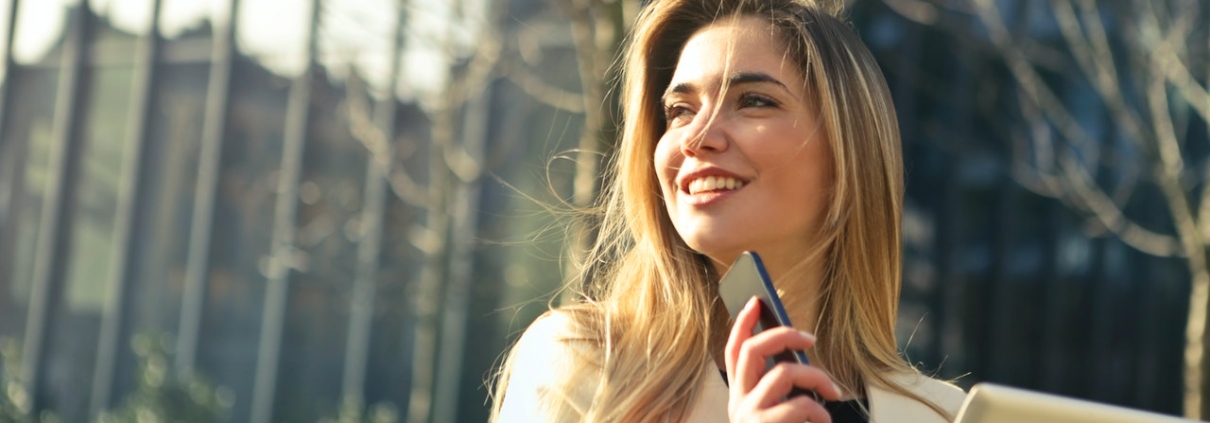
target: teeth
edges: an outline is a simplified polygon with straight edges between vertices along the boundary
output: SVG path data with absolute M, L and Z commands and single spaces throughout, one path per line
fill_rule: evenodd
M 709 177 L 700 178 L 693 181 L 688 185 L 689 194 L 719 190 L 733 190 L 743 187 L 743 182 L 735 178 L 715 176 L 707 176 Z

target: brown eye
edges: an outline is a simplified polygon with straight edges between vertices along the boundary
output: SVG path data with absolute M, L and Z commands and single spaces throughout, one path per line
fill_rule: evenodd
M 738 100 L 738 108 L 755 107 L 776 107 L 780 105 L 771 98 L 763 95 L 752 93 L 747 93 L 740 96 Z
M 692 111 L 680 104 L 672 104 L 664 107 L 664 117 L 666 122 L 672 123 L 681 118 L 686 117 L 691 115 Z

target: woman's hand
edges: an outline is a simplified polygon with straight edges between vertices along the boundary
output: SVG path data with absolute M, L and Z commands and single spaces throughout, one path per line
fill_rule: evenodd
M 838 400 L 841 396 L 839 389 L 824 372 L 811 366 L 794 363 L 779 363 L 766 373 L 765 366 L 769 357 L 787 350 L 801 350 L 814 346 L 815 338 L 811 335 L 784 326 L 766 330 L 756 335 L 751 335 L 759 317 L 758 301 L 753 297 L 739 313 L 733 326 L 725 350 L 725 364 L 730 383 L 728 411 L 731 422 L 794 422 L 831 423 L 831 418 L 825 408 L 809 396 L 801 395 L 781 401 L 796 387 L 815 391 L 825 399 Z

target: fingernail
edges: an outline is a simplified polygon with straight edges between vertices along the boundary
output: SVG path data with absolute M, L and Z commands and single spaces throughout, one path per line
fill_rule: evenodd
M 752 296 L 745 306 L 746 309 L 749 308 L 755 307 L 755 305 L 758 300 L 757 296 Z
M 802 331 L 799 331 L 800 335 L 801 335 L 808 340 L 813 342 L 816 341 L 816 337 L 810 333 Z
M 833 383 L 832 385 L 835 391 L 839 394 L 843 394 L 840 387 L 837 384 Z

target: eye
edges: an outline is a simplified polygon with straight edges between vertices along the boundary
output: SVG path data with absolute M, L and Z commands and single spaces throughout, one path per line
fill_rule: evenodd
M 738 108 L 757 107 L 778 107 L 779 103 L 767 96 L 755 93 L 745 93 L 740 95 L 737 101 Z
M 692 111 L 682 103 L 675 103 L 664 106 L 664 119 L 670 124 L 682 119 L 687 118 L 692 115 Z

